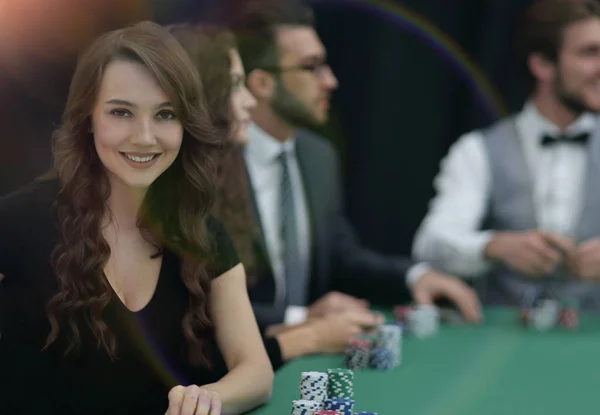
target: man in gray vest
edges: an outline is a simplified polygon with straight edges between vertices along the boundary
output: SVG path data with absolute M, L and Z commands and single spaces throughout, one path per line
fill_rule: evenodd
M 518 304 L 527 292 L 549 290 L 553 295 L 576 301 L 585 309 L 600 309 L 600 196 L 600 127 L 595 113 L 600 109 L 600 5 L 594 0 L 538 0 L 526 12 L 519 38 L 523 62 L 531 81 L 532 92 L 521 112 L 481 131 L 469 132 L 456 142 L 441 165 L 441 171 L 435 181 L 437 193 L 415 237 L 413 252 L 417 258 L 428 261 L 446 271 L 466 277 L 491 276 L 480 282 L 485 302 Z
M 439 297 L 444 297 L 456 303 L 470 321 L 479 321 L 481 317 L 477 296 L 463 281 L 436 272 L 425 264 L 417 264 L 406 258 L 378 253 L 361 245 L 352 227 L 344 216 L 338 157 L 330 143 L 306 129 L 327 122 L 330 96 L 339 83 L 326 61 L 326 51 L 313 26 L 312 10 L 300 0 L 268 0 L 254 3 L 233 26 L 238 36 L 239 49 L 247 74 L 247 84 L 258 103 L 252 114 L 253 121 L 249 129 L 249 139 L 244 155 L 250 183 L 255 214 L 260 233 L 256 255 L 256 268 L 262 268 L 255 284 L 248 288 L 258 322 L 263 327 L 283 323 L 291 325 L 345 310 L 365 309 L 367 302 L 349 295 L 349 291 L 367 299 L 385 294 L 395 304 L 409 301 L 411 296 L 421 303 L 430 302 Z M 332 291 L 333 276 L 338 276 L 338 288 L 346 294 Z

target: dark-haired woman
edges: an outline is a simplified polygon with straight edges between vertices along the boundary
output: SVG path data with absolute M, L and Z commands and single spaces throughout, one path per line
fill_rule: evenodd
M 82 54 L 72 80 L 61 127 L 54 134 L 55 177 L 41 180 L 0 199 L 0 272 L 3 276 L 5 322 L 0 340 L 0 413 L 125 414 L 213 415 L 242 413 L 264 402 L 270 396 L 273 375 L 248 299 L 244 270 L 226 232 L 209 213 L 214 198 L 215 180 L 214 154 L 222 140 L 210 117 L 197 71 L 178 42 L 163 27 L 147 22 L 103 35 Z M 230 371 L 218 381 L 211 373 L 212 357 L 218 347 Z

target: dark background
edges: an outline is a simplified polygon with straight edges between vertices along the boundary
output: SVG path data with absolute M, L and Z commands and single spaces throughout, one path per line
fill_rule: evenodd
M 460 134 L 487 125 L 506 113 L 520 109 L 526 92 L 517 72 L 514 56 L 514 32 L 518 17 L 531 0 L 412 0 L 377 2 L 342 0 L 314 0 L 318 31 L 329 53 L 329 61 L 341 84 L 333 99 L 331 123 L 322 131 L 339 147 L 344 164 L 348 214 L 366 244 L 386 252 L 409 254 L 413 234 L 426 211 L 432 193 L 432 180 L 438 170 L 440 160 Z M 97 34 L 148 18 L 166 24 L 194 16 L 207 20 L 222 19 L 243 0 L 86 0 L 23 1 L 0 4 L 0 194 L 5 194 L 51 168 L 50 135 L 60 118 L 77 53 Z M 497 92 L 489 94 L 476 87 L 472 74 L 448 48 L 441 47 L 429 38 L 433 32 L 422 24 L 415 27 L 405 15 L 379 11 L 383 8 L 401 7 L 417 14 L 460 47 L 479 68 Z M 489 100 L 496 93 L 501 104 Z

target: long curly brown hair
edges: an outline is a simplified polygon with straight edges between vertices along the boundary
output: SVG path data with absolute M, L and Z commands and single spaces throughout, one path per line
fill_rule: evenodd
M 80 333 L 77 322 L 81 317 L 87 322 L 98 342 L 114 359 L 117 347 L 114 335 L 102 318 L 102 312 L 115 295 L 103 272 L 111 252 L 101 230 L 103 220 L 109 212 L 107 205 L 110 189 L 104 167 L 96 152 L 90 130 L 90 119 L 106 65 L 116 60 L 131 60 L 143 64 L 154 76 L 170 98 L 176 114 L 184 128 L 181 150 L 172 165 L 152 183 L 147 192 L 138 215 L 138 225 L 143 233 L 149 232 L 154 240 L 179 256 L 181 263 L 181 278 L 189 293 L 189 304 L 181 324 L 188 348 L 189 361 L 195 365 L 208 365 L 203 339 L 213 335 L 214 330 L 208 312 L 210 281 L 207 269 L 211 244 L 204 220 L 214 200 L 216 167 L 214 152 L 222 145 L 221 137 L 212 124 L 197 71 L 183 48 L 163 27 L 150 22 L 144 22 L 106 34 L 96 40 L 79 59 L 70 87 L 62 124 L 53 134 L 53 151 L 55 167 L 61 186 L 55 203 L 59 229 L 59 239 L 52 255 L 52 263 L 61 289 L 48 303 L 47 310 L 51 328 L 45 348 L 56 341 L 66 324 L 73 334 L 65 354 L 80 345 Z
M 205 94 L 214 124 L 218 128 L 228 136 L 218 161 L 218 185 L 217 196 L 212 212 L 224 225 L 232 239 L 242 263 L 245 267 L 249 283 L 254 282 L 254 243 L 256 239 L 257 229 L 252 211 L 249 185 L 246 173 L 241 145 L 231 137 L 236 126 L 231 105 L 232 79 L 230 74 L 231 64 L 230 50 L 236 50 L 236 42 L 232 33 L 218 26 L 191 24 L 179 24 L 166 27 L 182 45 L 199 71 L 202 82 L 205 87 Z

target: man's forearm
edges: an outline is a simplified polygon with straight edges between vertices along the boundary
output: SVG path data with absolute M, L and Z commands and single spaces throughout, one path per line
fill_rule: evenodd
M 318 348 L 318 339 L 314 330 L 307 326 L 298 326 L 298 327 L 287 330 L 277 335 L 276 338 L 279 343 L 283 361 L 288 361 L 294 358 L 302 356 L 316 353 Z

